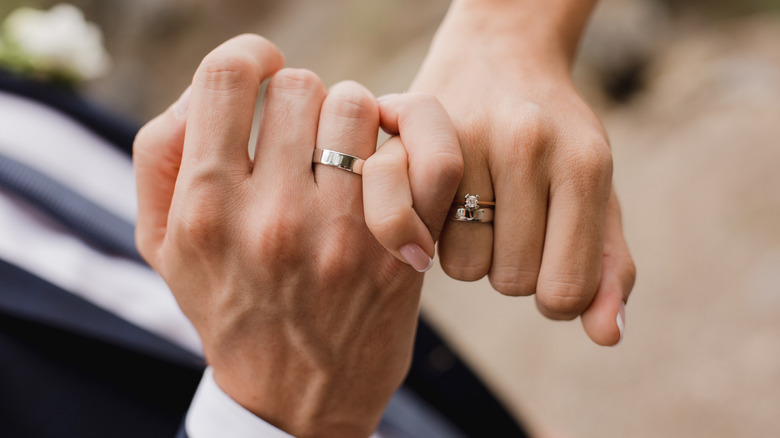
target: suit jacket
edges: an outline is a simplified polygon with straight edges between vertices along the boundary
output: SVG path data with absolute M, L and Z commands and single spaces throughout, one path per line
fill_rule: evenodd
M 205 365 L 201 358 L 17 267 L 0 260 L 0 435 L 8 437 L 159 437 L 186 436 L 182 422 Z M 525 433 L 504 407 L 425 320 L 421 318 L 414 350 L 414 360 L 403 386 L 439 412 L 466 436 L 525 437 Z M 70 91 L 18 78 L 0 71 L 0 89 L 42 102 L 65 113 L 129 155 L 137 128 L 92 106 Z M 85 233 L 83 239 L 94 238 Z M 39 205 L 46 212 L 47 205 Z

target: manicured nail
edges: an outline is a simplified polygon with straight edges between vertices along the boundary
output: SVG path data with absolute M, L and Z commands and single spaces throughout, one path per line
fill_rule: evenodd
M 177 118 L 182 119 L 186 117 L 189 105 L 190 104 L 191 86 L 188 87 L 174 104 L 173 109 L 174 114 Z
M 419 272 L 427 272 L 433 265 L 433 260 L 418 244 L 411 243 L 402 247 L 399 251 L 404 258 L 413 268 Z
M 390 93 L 392 94 L 387 94 L 379 97 L 377 100 L 378 102 L 383 103 L 391 100 L 399 96 L 401 94 L 397 93 Z
M 625 329 L 625 303 L 621 301 L 619 306 L 619 310 L 616 317 L 616 321 L 620 334 L 620 339 L 616 345 L 619 345 L 622 341 L 624 337 Z

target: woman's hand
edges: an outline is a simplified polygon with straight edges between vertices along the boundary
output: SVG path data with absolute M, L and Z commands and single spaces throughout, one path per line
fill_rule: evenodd
M 599 345 L 613 345 L 621 340 L 625 321 L 623 306 L 634 284 L 635 269 L 622 232 L 618 202 L 612 186 L 612 162 L 608 139 L 599 120 L 574 89 L 569 72 L 576 44 L 594 1 L 554 0 L 549 2 L 488 0 L 455 0 L 411 89 L 430 92 L 440 99 L 454 121 L 463 150 L 465 170 L 457 198 L 477 193 L 482 201 L 496 201 L 494 224 L 447 222 L 438 247 L 443 270 L 453 278 L 469 281 L 488 276 L 495 290 L 514 297 L 535 294 L 538 309 L 552 319 L 571 319 L 581 315 L 585 331 Z
M 178 302 L 201 336 L 206 356 L 219 386 L 241 405 L 272 424 L 296 436 L 367 436 L 374 430 L 389 399 L 407 373 L 414 338 L 422 276 L 385 250 L 368 230 L 373 228 L 393 253 L 403 259 L 408 245 L 418 245 L 429 259 L 462 168 L 456 136 L 442 107 L 431 97 L 410 96 L 396 108 L 399 114 L 419 112 L 435 125 L 436 139 L 425 138 L 425 130 L 412 126 L 401 134 L 410 151 L 396 138 L 367 161 L 362 177 L 332 167 L 311 164 L 315 146 L 368 159 L 374 153 L 380 117 L 378 105 L 369 91 L 354 83 L 341 83 L 326 91 L 319 78 L 309 71 L 286 69 L 274 74 L 267 89 L 254 161 L 246 151 L 259 84 L 282 67 L 283 59 L 277 48 L 261 37 L 246 35 L 231 39 L 206 57 L 194 77 L 191 92 L 143 128 L 135 143 L 135 160 L 139 200 L 137 243 L 142 254 L 169 284 Z M 414 147 L 435 139 L 436 152 L 447 158 L 420 175 L 410 163 L 408 176 L 404 161 L 426 160 L 431 154 Z M 363 183 L 366 195 L 372 225 L 367 227 L 363 212 Z

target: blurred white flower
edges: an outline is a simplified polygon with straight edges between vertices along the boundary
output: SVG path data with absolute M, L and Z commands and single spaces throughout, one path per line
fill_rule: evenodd
M 106 73 L 111 65 L 110 58 L 103 46 L 103 38 L 100 29 L 94 24 L 87 22 L 82 12 L 77 8 L 68 4 L 60 4 L 45 12 L 24 6 L 12 12 L 3 23 L 3 33 L 4 43 L 0 41 L 0 54 L 11 67 L 26 73 L 47 77 L 53 77 L 70 81 L 80 81 L 94 79 Z

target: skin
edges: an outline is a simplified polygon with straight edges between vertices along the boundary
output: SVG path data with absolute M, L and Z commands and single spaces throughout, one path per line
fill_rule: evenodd
M 599 345 L 614 345 L 623 339 L 618 317 L 625 326 L 624 307 L 634 283 L 636 271 L 623 234 L 618 201 L 612 185 L 612 160 L 608 138 L 599 120 L 574 87 L 570 72 L 579 39 L 595 1 L 569 0 L 455 0 L 410 90 L 429 92 L 438 97 L 453 119 L 463 152 L 465 171 L 456 199 L 468 194 L 479 194 L 482 201 L 496 201 L 494 224 L 446 222 L 439 244 L 439 255 L 444 272 L 457 280 L 474 281 L 487 275 L 494 289 L 508 296 L 525 296 L 535 294 L 538 310 L 548 318 L 566 320 L 580 316 L 586 333 Z
M 258 36 L 240 36 L 207 55 L 194 78 L 191 93 L 140 131 L 135 150 L 139 200 L 138 249 L 161 274 L 203 339 L 204 350 L 220 387 L 246 409 L 295 436 L 367 436 L 374 430 L 384 408 L 408 369 L 423 278 L 406 264 L 423 269 L 403 248 L 416 247 L 429 260 L 441 229 L 440 256 L 444 270 L 455 279 L 474 280 L 488 275 L 494 288 L 508 296 L 535 294 L 540 312 L 553 319 L 581 318 L 586 332 L 599 345 L 613 345 L 623 337 L 617 321 L 634 283 L 635 269 L 622 234 L 619 206 L 611 182 L 611 156 L 604 128 L 573 87 L 569 72 L 580 34 L 594 2 L 570 0 L 455 0 L 413 85 L 440 98 L 456 128 L 435 99 L 417 94 L 390 97 L 377 104 L 369 92 L 353 83 L 338 84 L 328 92 L 311 72 L 284 69 L 269 84 L 255 163 L 245 154 L 258 84 L 279 70 L 284 62 L 276 47 Z M 494 225 L 444 222 L 450 203 L 468 192 L 497 203 Z M 310 163 L 312 144 L 367 158 L 363 178 Z M 371 156 L 379 125 L 395 137 Z
M 205 355 L 219 386 L 243 407 L 277 427 L 297 437 L 366 437 L 375 430 L 384 408 L 409 369 L 423 275 L 396 259 L 370 232 L 376 229 L 384 242 L 392 242 L 391 252 L 411 243 L 431 252 L 462 173 L 462 160 L 452 124 L 440 104 L 429 95 L 411 94 L 386 107 L 382 115 L 374 97 L 364 87 L 352 82 L 339 83 L 327 91 L 318 77 L 307 70 L 281 69 L 284 60 L 277 48 L 260 36 L 242 35 L 222 44 L 203 60 L 188 90 L 176 104 L 145 126 L 137 136 L 134 151 L 139 203 L 137 242 L 140 252 L 165 279 L 181 307 L 202 338 Z M 315 145 L 367 158 L 363 178 L 335 168 L 310 163 Z M 246 151 L 255 101 L 261 81 L 272 76 L 266 94 L 254 163 Z M 391 222 L 413 238 L 396 237 L 381 215 L 364 219 L 363 192 L 398 213 Z M 381 118 L 400 132 L 373 156 Z M 415 161 L 439 163 L 423 173 L 415 171 Z M 397 120 L 419 119 L 423 125 L 397 124 Z M 422 125 L 434 127 L 433 131 L 419 131 Z

